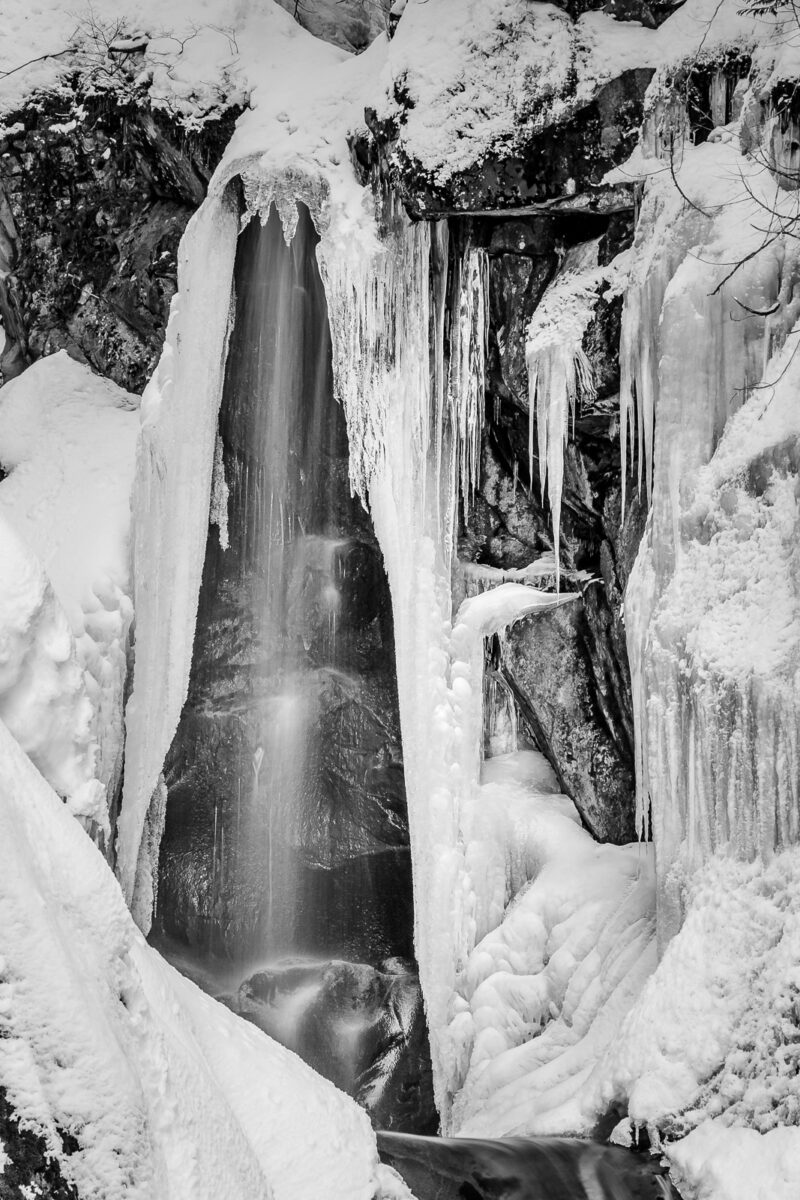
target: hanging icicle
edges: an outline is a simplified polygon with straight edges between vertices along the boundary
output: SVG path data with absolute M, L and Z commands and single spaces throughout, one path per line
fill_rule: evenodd
M 533 474 L 535 424 L 542 500 L 547 493 L 552 513 L 554 553 L 556 557 L 556 586 L 560 585 L 560 533 L 565 447 L 568 437 L 570 415 L 573 419 L 578 399 L 591 400 L 596 394 L 591 364 L 583 346 L 584 337 L 593 318 L 601 289 L 620 276 L 619 263 L 601 267 L 598 263 L 599 239 L 570 248 L 560 269 L 535 311 L 527 331 L 526 351 L 529 385 L 529 450 L 531 478 Z

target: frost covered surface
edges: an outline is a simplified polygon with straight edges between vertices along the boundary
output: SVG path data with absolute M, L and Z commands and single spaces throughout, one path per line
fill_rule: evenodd
M 743 159 L 729 142 L 720 142 L 685 151 L 680 180 L 702 213 L 676 202 L 670 177 L 651 178 L 637 236 L 637 273 L 627 293 L 623 318 L 623 420 L 635 384 L 641 460 L 652 486 L 652 514 L 624 601 L 637 726 L 637 783 L 641 818 L 651 803 L 661 891 L 659 917 L 663 938 L 680 926 L 680 872 L 689 873 L 724 843 L 744 857 L 781 848 L 797 840 L 797 742 L 800 622 L 796 553 L 799 512 L 793 486 L 797 468 L 796 365 L 792 329 L 800 311 L 800 258 L 794 237 L 779 235 L 751 258 L 764 241 L 761 222 L 765 209 L 787 217 L 794 211 L 795 196 L 781 192 L 761 163 Z M 650 451 L 654 415 L 658 424 L 654 452 Z M 746 260 L 729 280 L 724 279 L 739 259 Z
M 0 722 L 0 926 L 4 932 L 0 968 L 0 1075 L 17 1112 L 42 1134 L 83 1197 L 110 1200 L 120 1197 L 184 1200 L 255 1197 L 295 1200 L 316 1195 L 323 1179 L 327 1195 L 345 1200 L 372 1200 L 377 1188 L 377 1153 L 367 1117 L 358 1107 L 294 1056 L 198 990 L 147 947 L 132 920 L 107 864 Z M 78 1148 L 67 1154 L 61 1142 L 66 1133 L 77 1139 Z
M 453 1126 L 459 1135 L 485 1137 L 589 1131 L 597 1118 L 591 1104 L 584 1107 L 582 1091 L 597 1060 L 617 1038 L 620 1024 L 656 963 L 653 861 L 646 847 L 599 846 L 583 828 L 570 799 L 558 793 L 558 783 L 541 754 L 520 752 L 487 761 L 463 824 L 468 830 L 467 868 L 477 894 L 489 897 L 492 906 L 476 929 L 476 944 L 459 975 L 448 1032 L 462 1077 L 454 1107 Z
M 666 1154 L 671 1166 L 671 1174 L 684 1194 L 694 1195 L 697 1200 L 795 1200 L 800 1175 L 800 1131 L 795 1127 L 779 1127 L 762 1136 L 752 1129 L 732 1128 L 719 1121 L 708 1121 L 680 1142 L 667 1148 Z
M 133 613 L 129 572 L 130 496 L 138 431 L 137 399 L 61 352 L 35 364 L 0 391 L 0 464 L 8 474 L 0 484 L 0 515 L 40 565 L 11 569 L 12 556 L 20 554 L 9 545 L 5 555 L 2 585 L 6 596 L 16 588 L 18 606 L 25 586 L 33 626 L 23 676 L 5 686 L 4 718 L 54 787 L 63 794 L 74 796 L 77 787 L 96 777 L 110 793 L 118 782 L 122 744 L 122 697 L 127 665 L 128 635 Z M 53 688 L 33 663 L 46 650 L 62 681 L 72 675 L 72 684 Z M 96 811 L 85 787 L 82 800 L 74 799 L 75 810 L 104 822 L 102 807 Z M 64 741 L 43 713 L 47 707 L 63 732 L 71 722 L 74 733 Z M 8 609 L 2 631 L 8 636 L 23 637 L 19 616 L 12 636 Z M 42 632 L 44 620 L 52 632 L 46 639 Z M 16 657 L 24 649 L 17 640 Z
M 797 1068 L 800 1051 L 797 1010 L 800 993 L 800 851 L 794 848 L 774 857 L 770 863 L 742 863 L 725 854 L 716 855 L 688 886 L 686 918 L 619 1030 L 617 1039 L 585 1086 L 585 1102 L 603 1112 L 612 1101 L 627 1105 L 631 1121 L 668 1134 L 664 1147 L 677 1180 L 691 1195 L 710 1200 L 737 1200 L 746 1196 L 794 1197 L 800 1177 L 800 1087 Z

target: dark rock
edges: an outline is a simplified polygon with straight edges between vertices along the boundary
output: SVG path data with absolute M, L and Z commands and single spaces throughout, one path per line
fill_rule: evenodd
M 0 1177 L 0 1200 L 68 1200 L 80 1200 L 78 1191 L 73 1184 L 64 1179 L 59 1161 L 51 1156 L 44 1138 L 27 1128 L 22 1127 L 18 1116 L 10 1103 L 5 1089 L 0 1085 L 0 1151 L 4 1159 Z M 80 1147 L 72 1134 L 61 1132 L 63 1155 L 68 1156 Z
M 301 1056 L 311 1066 L 364 1106 L 377 1128 L 433 1133 L 437 1126 L 426 1025 L 418 979 L 411 963 L 395 958 L 373 967 L 362 963 L 339 961 L 320 962 L 288 961 L 250 976 L 226 1002 L 236 1011 Z
M 518 624 L 509 637 L 499 669 L 515 698 L 522 725 L 551 762 L 565 791 L 573 798 L 589 829 L 602 840 L 627 842 L 635 836 L 632 702 L 622 609 L 622 594 L 639 545 L 646 509 L 637 496 L 635 481 L 629 479 L 627 512 L 622 522 L 618 417 L 620 300 L 601 297 L 584 339 L 597 387 L 597 397 L 579 403 L 565 451 L 560 555 L 567 591 L 580 586 L 582 597 L 574 606 Z M 584 236 L 599 236 L 599 261 L 606 262 L 631 243 L 632 214 L 620 212 L 589 226 L 585 217 L 526 217 L 503 222 L 471 221 L 472 237 L 483 238 L 490 257 L 490 315 L 486 418 L 478 493 L 459 534 L 458 559 L 500 568 L 520 568 L 552 548 L 552 523 L 547 500 L 542 498 L 536 444 L 529 458 L 528 378 L 524 351 L 526 327 L 565 249 Z
M 277 0 L 281 7 L 290 13 L 300 25 L 316 37 L 347 50 L 359 53 L 366 49 L 378 35 L 387 31 L 388 15 L 392 0 Z
M 376 160 L 384 180 L 392 183 L 412 215 L 429 219 L 441 214 L 493 210 L 508 210 L 600 189 L 604 174 L 631 154 L 643 115 L 643 97 L 654 72 L 648 68 L 627 71 L 601 88 L 594 100 L 563 122 L 527 136 L 523 127 L 518 132 L 519 151 L 499 156 L 489 154 L 473 166 L 442 183 L 428 174 L 420 163 L 409 156 L 402 140 L 402 117 L 380 120 L 374 110 L 367 109 L 365 116 L 374 147 L 353 150 L 359 161 Z
M 232 131 L 238 109 L 193 131 L 186 131 L 164 114 L 150 111 L 143 94 L 139 102 L 116 103 L 105 96 L 72 94 L 66 89 L 5 118 L 8 128 L 21 123 L 25 129 L 6 140 L 0 163 L 0 259 L 10 259 L 10 274 L 0 280 L 0 310 L 7 339 L 0 370 L 9 379 L 37 358 L 63 348 L 130 391 L 141 392 L 156 363 L 162 345 L 171 299 L 177 287 L 177 245 L 191 214 L 204 197 L 207 183 Z
M 632 747 L 614 685 L 618 680 L 607 677 L 617 664 L 611 654 L 597 655 L 597 644 L 606 649 L 605 639 L 592 638 L 584 603 L 579 602 L 516 624 L 508 633 L 503 649 L 502 668 L 527 723 L 556 772 L 563 791 L 572 798 L 588 829 L 598 840 L 624 843 L 634 840 Z

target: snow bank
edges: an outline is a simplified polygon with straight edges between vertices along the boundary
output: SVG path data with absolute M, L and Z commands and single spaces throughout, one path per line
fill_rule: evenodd
M 126 673 L 129 631 L 133 615 L 129 569 L 130 494 L 138 429 L 137 399 L 61 352 L 36 363 L 0 391 L 0 464 L 9 475 L 0 483 L 0 516 L 42 565 L 40 573 L 52 587 L 48 601 L 52 661 L 62 661 L 62 677 L 77 665 L 80 683 L 52 694 L 50 709 L 58 708 L 63 729 L 71 720 L 75 733 L 67 743 L 81 746 L 77 753 L 30 709 L 24 724 L 6 708 L 6 721 L 58 792 L 73 795 L 79 783 L 96 777 L 111 796 L 120 777 L 122 741 L 122 697 Z M 50 691 L 28 657 L 27 704 L 45 706 Z M 21 588 L 26 572 L 20 567 L 19 577 L 10 569 L 4 573 L 3 586 Z M 104 824 L 107 819 L 102 807 L 82 814 Z M 57 609 L 67 616 L 63 633 L 56 635 Z M 33 584 L 36 572 L 30 566 L 26 574 L 32 586 L 41 590 L 42 581 Z M 22 689 L 18 680 L 15 689 L 18 703 Z
M 288 1052 L 197 989 L 148 947 L 135 927 L 107 864 L 0 722 L 0 1077 L 18 1114 L 46 1138 L 50 1151 L 86 1200 L 136 1200 L 312 1199 L 324 1179 L 326 1195 L 341 1200 L 372 1200 L 377 1191 L 377 1152 L 367 1117 L 355 1104 Z M 77 1140 L 77 1148 L 63 1142 L 66 1135 Z

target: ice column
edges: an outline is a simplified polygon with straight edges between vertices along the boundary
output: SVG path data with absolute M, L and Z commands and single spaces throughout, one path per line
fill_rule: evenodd
M 133 902 L 143 825 L 186 697 L 207 532 L 218 411 L 221 395 L 231 295 L 231 285 L 239 212 L 227 192 L 207 201 L 191 220 L 181 244 L 178 294 L 173 302 L 164 350 L 157 371 L 144 393 L 133 502 L 133 569 L 136 622 L 133 690 L 126 711 L 126 749 L 123 800 L 118 826 L 118 874 L 127 903 Z
M 756 177 L 734 200 L 690 209 L 667 180 L 650 184 L 637 237 L 637 271 L 626 297 L 623 325 L 622 441 L 635 406 L 640 463 L 652 488 L 652 511 L 625 597 L 625 611 L 636 720 L 638 820 L 643 829 L 651 811 L 659 882 L 659 931 L 661 944 L 679 927 L 681 877 L 724 845 L 744 858 L 796 840 L 797 770 L 794 651 L 768 673 L 749 650 L 758 630 L 745 627 L 770 599 L 771 587 L 762 588 L 755 565 L 765 526 L 773 520 L 773 503 L 754 498 L 754 481 L 741 464 L 729 482 L 708 483 L 732 419 L 755 386 L 778 376 L 767 364 L 794 325 L 798 312 L 798 252 L 793 238 L 764 239 L 761 227 L 765 206 L 778 212 L 782 201 L 770 181 Z M 754 578 L 735 564 L 753 555 Z M 790 626 L 785 636 L 795 646 L 798 630 Z M 760 597 L 750 610 L 748 596 Z M 751 198 L 755 186 L 766 192 Z

